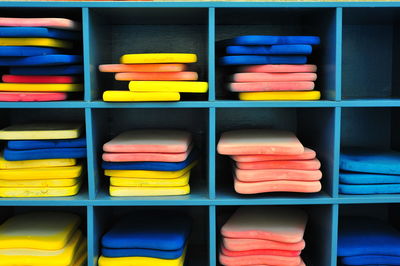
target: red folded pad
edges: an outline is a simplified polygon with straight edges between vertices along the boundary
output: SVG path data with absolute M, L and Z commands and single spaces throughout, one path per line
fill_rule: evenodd
M 178 72 L 183 71 L 187 68 L 185 64 L 102 64 L 104 65 L 99 65 L 99 71 L 102 72 Z
M 7 102 L 36 102 L 55 101 L 59 101 L 66 100 L 67 98 L 67 93 L 59 92 L 48 92 L 50 93 L 45 92 L 41 93 L 37 92 L 0 92 L 0 101 Z
M 300 255 L 301 254 L 301 250 L 293 251 L 284 250 L 264 249 L 259 249 L 243 251 L 232 251 L 227 249 L 223 246 L 221 246 L 221 250 L 222 254 L 227 256 L 234 257 L 240 256 L 259 255 L 270 255 L 277 256 L 292 257 L 296 257 Z
M 311 149 L 305 147 L 303 152 L 302 154 L 290 155 L 262 155 L 258 154 L 254 155 L 235 155 L 231 158 L 237 162 L 248 162 L 269 161 L 274 161 L 281 160 L 285 161 L 290 160 L 301 160 L 314 159 L 316 156 L 316 152 Z
M 151 72 L 135 73 L 131 72 L 133 73 L 117 73 L 115 74 L 115 78 L 116 80 L 127 81 L 168 81 L 191 80 L 197 80 L 199 75 L 195 72 L 166 72 L 162 73 L 158 72 Z
M 301 81 L 315 81 L 317 78 L 317 74 L 313 73 L 235 73 L 237 74 L 233 74 L 232 79 L 233 82 L 273 82 L 294 81 L 296 82 Z
M 234 187 L 236 192 L 240 194 L 253 194 L 273 192 L 289 192 L 312 193 L 320 192 L 322 187 L 320 181 L 302 181 L 280 180 L 271 181 L 249 182 L 243 182 L 234 177 Z
M 235 175 L 239 181 L 246 182 L 271 181 L 276 180 L 309 181 L 319 181 L 322 177 L 322 172 L 319 170 L 304 170 L 282 169 L 271 169 L 253 170 L 249 170 L 239 169 L 235 167 L 234 170 Z
M 31 83 L 58 84 L 73 83 L 77 83 L 81 80 L 79 78 L 72 76 L 37 76 L 17 75 L 3 75 L 2 77 L 2 81 L 8 83 Z
M 238 72 L 245 72 L 266 73 L 272 72 L 279 73 L 300 73 L 315 72 L 317 71 L 317 67 L 318 66 L 309 64 L 299 65 L 287 65 L 289 64 L 283 65 L 272 65 L 266 64 L 268 65 L 257 65 L 243 66 L 238 68 Z
M 321 165 L 319 160 L 315 158 L 315 159 L 308 160 L 288 161 L 272 161 L 250 162 L 236 162 L 236 164 L 237 168 L 246 170 L 250 170 L 273 169 L 283 169 L 306 170 L 319 170 Z
M 305 247 L 305 242 L 303 239 L 298 242 L 294 243 L 279 242 L 277 241 L 258 239 L 233 238 L 223 237 L 222 241 L 224 246 L 228 249 L 232 251 L 246 251 L 256 249 L 270 249 L 277 250 L 298 251 L 302 251 Z
M 260 265 L 281 266 L 297 266 L 301 264 L 301 256 L 293 257 L 274 256 L 270 255 L 259 255 L 243 256 L 235 257 L 227 256 L 221 253 L 220 252 L 219 259 L 221 264 L 224 265 L 237 266 L 256 265 Z
M 229 90 L 233 92 L 250 92 L 273 91 L 305 91 L 314 90 L 315 86 L 314 82 L 304 81 L 293 81 L 291 82 L 246 82 L 240 83 L 236 82 L 232 83 L 229 83 Z

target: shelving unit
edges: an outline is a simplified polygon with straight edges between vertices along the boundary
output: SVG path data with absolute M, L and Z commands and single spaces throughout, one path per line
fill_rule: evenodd
M 78 121 L 85 123 L 88 146 L 87 167 L 87 181 L 77 196 L 64 198 L 0 199 L 0 221 L 15 213 L 39 209 L 66 210 L 79 213 L 85 221 L 88 239 L 88 265 L 97 265 L 100 238 L 114 220 L 131 210 L 139 208 L 170 208 L 183 210 L 196 218 L 186 265 L 218 265 L 219 229 L 238 205 L 299 205 L 311 215 L 305 236 L 307 244 L 304 257 L 307 265 L 320 266 L 335 266 L 338 224 L 341 215 L 356 213 L 381 216 L 393 223 L 399 221 L 395 211 L 399 209 L 400 195 L 364 196 L 347 196 L 338 194 L 340 146 L 359 145 L 400 149 L 400 74 L 400 53 L 398 49 L 400 42 L 400 2 L 219 2 L 0 2 L 0 16 L 68 17 L 82 22 L 85 91 L 81 99 L 62 102 L 34 103 L 0 103 L 0 127 L 16 122 L 49 121 Z M 322 93 L 322 100 L 313 102 L 240 102 L 222 86 L 223 72 L 214 62 L 217 56 L 215 41 L 243 34 L 319 35 L 323 43 L 316 49 L 314 58 L 319 67 L 317 87 Z M 202 153 L 201 162 L 191 178 L 192 192 L 189 196 L 165 197 L 131 197 L 111 198 L 107 191 L 107 180 L 101 168 L 102 144 L 121 131 L 135 128 L 177 128 L 191 131 Z M 323 192 L 309 195 L 282 193 L 247 196 L 236 194 L 233 189 L 228 158 L 216 154 L 215 148 L 221 133 L 228 129 L 268 126 L 295 131 L 305 145 L 316 149 L 322 163 L 323 179 Z M 112 88 L 126 88 L 126 83 L 113 81 L 112 75 L 97 72 L 97 65 L 104 63 L 116 63 L 123 53 L 157 52 L 193 52 L 199 55 L 198 71 L 202 80 L 209 82 L 209 94 L 191 96 L 175 103 L 106 103 L 101 101 L 102 91 Z

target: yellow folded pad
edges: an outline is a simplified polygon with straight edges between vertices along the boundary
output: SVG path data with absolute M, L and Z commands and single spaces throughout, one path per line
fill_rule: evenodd
M 83 90 L 83 85 L 81 84 L 66 84 L 68 83 L 62 84 L 41 84 L 19 83 L 0 83 L 0 91 L 23 92 L 78 92 Z
M 103 94 L 103 101 L 114 102 L 132 102 L 155 101 L 180 101 L 180 94 L 177 92 L 142 92 L 120 91 L 105 91 Z
M 0 197 L 19 197 L 17 198 L 24 197 L 58 197 L 71 196 L 76 195 L 79 191 L 81 185 L 82 184 L 78 183 L 73 186 L 65 187 L 48 187 L 44 188 L 32 187 L 26 187 L 4 188 L 0 188 Z
M 186 195 L 190 193 L 190 188 L 189 184 L 184 186 L 176 187 L 126 187 L 110 186 L 109 191 L 111 196 L 165 196 L 182 195 Z
M 241 100 L 252 101 L 287 101 L 285 100 L 291 101 L 314 100 L 319 100 L 321 97 L 321 93 L 318 91 L 286 91 L 282 92 L 245 92 L 239 93 L 239 99 Z
M 71 42 L 59 40 L 58 39 L 46 38 L 0 38 L 0 46 L 40 46 L 45 47 L 66 48 L 72 48 L 73 46 Z
M 193 63 L 197 62 L 197 54 L 179 53 L 147 53 L 145 54 L 129 54 L 123 55 L 120 59 L 121 64 L 136 64 L 157 63 Z
M 108 176 L 118 177 L 133 178 L 150 178 L 154 179 L 173 178 L 177 178 L 182 176 L 193 168 L 197 163 L 197 161 L 193 162 L 185 168 L 181 170 L 175 171 L 163 171 L 141 170 L 105 170 L 105 175 Z
M 58 139 L 72 139 L 77 138 L 81 135 L 82 125 L 74 123 L 35 123 L 31 124 L 20 124 L 14 125 L 4 128 L 0 130 L 0 140 L 35 140 Z
M 30 249 L 55 250 L 59 250 L 66 246 L 73 234 L 77 229 L 81 222 L 81 218 L 76 214 L 61 212 L 33 212 L 29 213 L 21 214 L 12 217 L 0 225 L 0 249 L 23 248 Z
M 0 188 L 4 188 L 9 187 L 13 188 L 22 187 L 37 187 L 41 188 L 48 187 L 66 187 L 73 186 L 80 182 L 81 178 L 72 178 L 70 179 L 44 179 L 30 180 L 22 179 L 10 180 L 6 180 L 0 179 Z
M 74 166 L 58 167 L 41 168 L 21 169 L 12 169 L 0 170 L 0 179 L 7 180 L 23 179 L 27 180 L 44 179 L 64 179 L 77 178 L 82 174 L 83 166 L 79 164 Z
M 129 90 L 136 92 L 167 92 L 200 93 L 204 93 L 208 91 L 208 82 L 190 81 L 129 81 Z
M 72 166 L 76 165 L 76 159 L 49 159 L 33 160 L 11 161 L 6 161 L 2 155 L 0 155 L 0 169 L 14 169 L 33 168 L 54 167 L 68 166 Z
M 175 187 L 184 186 L 188 184 L 189 183 L 190 171 L 189 171 L 182 176 L 177 178 L 167 179 L 163 179 L 141 178 L 132 178 L 114 177 L 110 177 L 110 183 L 112 186 L 129 187 Z

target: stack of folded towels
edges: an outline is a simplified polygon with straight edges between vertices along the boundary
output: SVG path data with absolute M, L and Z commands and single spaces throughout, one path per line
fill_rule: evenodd
M 102 255 L 99 259 L 99 266 L 120 265 L 127 265 L 176 266 L 180 266 L 184 265 L 186 252 L 191 225 L 191 218 L 181 213 L 170 211 L 159 211 L 155 212 L 145 211 L 137 211 L 121 220 L 112 227 L 102 238 Z
M 338 254 L 343 265 L 400 265 L 400 231 L 386 222 L 376 218 L 368 217 L 343 217 L 340 219 L 338 241 Z
M 340 177 L 339 192 L 342 194 L 379 194 L 400 193 L 400 152 L 389 150 L 366 148 L 359 148 L 353 147 L 351 148 L 344 148 L 341 153 L 340 162 Z
M 106 176 L 110 176 L 110 187 L 109 191 L 111 196 L 155 196 L 184 195 L 190 193 L 189 179 L 190 177 L 190 171 L 196 164 L 197 155 L 193 146 L 191 134 L 189 132 L 177 130 L 133 130 L 121 134 L 103 145 L 103 166 Z
M 303 238 L 307 221 L 307 214 L 302 210 L 293 208 L 277 206 L 246 206 L 244 207 L 239 207 L 232 217 L 222 226 L 221 230 L 222 240 L 219 260 L 222 265 L 245 265 L 249 266 L 262 265 L 289 266 L 303 266 L 305 265 L 300 256 L 305 246 L 305 242 Z
M 317 78 L 315 65 L 307 65 L 307 55 L 312 54 L 312 45 L 316 45 L 320 43 L 320 38 L 315 36 L 273 36 L 249 35 L 247 36 L 240 36 L 232 39 L 221 41 L 220 44 L 223 48 L 226 55 L 220 58 L 220 64 L 224 66 L 239 66 L 229 77 L 228 89 L 233 92 L 239 92 L 239 100 L 319 100 L 321 96 L 319 91 L 314 90 L 314 82 Z
M 55 265 L 66 265 L 81 266 L 86 265 L 87 253 L 87 243 L 85 238 L 79 228 L 81 221 L 80 217 L 74 214 L 58 212 L 35 212 L 33 213 L 20 214 L 10 218 L 0 225 L 0 265 L 8 266 L 13 265 L 27 265 L 32 266 Z
M 198 76 L 197 72 L 185 71 L 187 67 L 184 64 L 197 62 L 197 54 L 171 53 L 158 53 L 154 54 L 150 53 L 147 54 L 127 54 L 122 56 L 120 60 L 121 64 L 100 65 L 98 69 L 102 72 L 117 72 L 114 79 L 122 81 L 129 81 L 129 91 L 113 90 L 105 91 L 103 95 L 103 100 L 112 102 L 153 101 L 180 101 L 180 93 L 206 93 L 208 90 L 208 83 L 198 81 Z
M 20 101 L 55 101 L 66 100 L 68 96 L 67 92 L 77 92 L 83 90 L 82 79 L 78 75 L 83 73 L 82 60 L 82 56 L 74 54 L 74 49 L 78 49 L 81 41 L 80 23 L 64 18 L 12 18 L 0 17 L 0 66 L 7 67 L 7 71 L 2 77 L 2 83 L 0 83 L 0 101 L 9 101 L 13 102 Z
M 224 155 L 230 155 L 235 162 L 234 171 L 234 187 L 236 192 L 242 194 L 252 194 L 268 192 L 303 192 L 307 193 L 318 192 L 322 189 L 320 181 L 322 174 L 320 170 L 320 163 L 316 156 L 316 152 L 303 146 L 296 136 L 291 132 L 277 130 L 259 129 L 248 129 L 246 130 L 237 130 L 226 132 L 222 134 L 217 147 L 218 153 Z
M 0 197 L 45 197 L 68 196 L 77 195 L 81 186 L 81 177 L 83 170 L 83 165 L 77 162 L 77 158 L 82 158 L 86 157 L 86 142 L 85 138 L 81 138 L 82 125 L 78 124 L 69 124 L 23 124 L 6 127 L 0 131 L 0 140 L 7 140 L 7 144 L 0 156 Z

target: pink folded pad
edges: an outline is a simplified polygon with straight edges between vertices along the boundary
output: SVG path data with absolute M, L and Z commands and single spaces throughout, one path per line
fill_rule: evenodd
M 185 64 L 102 64 L 104 65 L 99 65 L 99 71 L 102 72 L 176 72 L 183 71 L 187 68 Z
M 303 240 L 304 233 L 307 221 L 307 214 L 301 209 L 284 206 L 241 206 L 236 211 L 222 227 L 221 230 L 222 237 L 233 238 L 256 239 L 269 240 L 290 243 L 297 243 Z
M 272 73 L 291 73 L 291 72 L 295 73 L 299 73 L 316 72 L 317 71 L 317 67 L 318 66 L 309 64 L 301 65 L 289 65 L 285 64 L 287 65 L 257 65 L 243 66 L 238 68 L 238 72 L 244 72 L 267 73 L 271 72 Z
M 272 265 L 262 264 L 253 264 L 250 266 L 270 266 Z M 307 265 L 303 262 L 305 261 L 301 261 L 301 263 L 297 266 L 305 266 Z M 279 265 L 282 266 L 287 266 L 285 265 Z M 229 266 L 231 265 L 227 265 L 225 266 Z M 246 265 L 249 266 L 251 265 Z
M 72 30 L 76 30 L 80 29 L 80 23 L 76 22 L 69 19 L 61 18 L 16 18 L 4 17 L 0 17 L 0 26 L 21 27 L 41 27 L 54 28 Z
M 235 73 L 237 74 L 233 74 L 232 79 L 233 82 L 274 82 L 295 81 L 295 82 L 302 81 L 315 81 L 317 78 L 317 74 L 313 73 Z
M 249 170 L 273 169 L 282 169 L 305 170 L 316 170 L 320 169 L 321 165 L 319 160 L 315 158 L 316 159 L 306 160 L 300 160 L 294 161 L 296 160 L 288 161 L 271 161 L 249 162 L 236 162 L 236 167 L 240 169 Z
M 233 251 L 226 249 L 223 245 L 221 248 L 221 253 L 224 255 L 232 257 L 242 256 L 261 255 L 270 255 L 277 256 L 292 257 L 296 257 L 300 255 L 301 254 L 301 250 L 291 251 L 287 250 L 283 250 L 263 249 L 258 249 L 243 251 Z
M 235 175 L 238 180 L 244 182 L 272 181 L 277 180 L 281 180 L 304 181 L 319 181 L 322 177 L 322 172 L 319 170 L 303 170 L 281 169 L 273 169 L 251 170 L 245 170 L 234 167 L 234 171 Z
M 268 161 L 273 161 L 282 160 L 286 161 L 291 160 L 301 160 L 314 159 L 316 156 L 316 152 L 311 149 L 305 147 L 303 152 L 302 154 L 292 155 L 240 155 L 232 156 L 232 159 L 236 161 L 237 162 L 249 162 Z
M 124 153 L 122 152 L 141 153 L 139 152 L 148 153 L 186 153 L 191 142 L 191 135 L 189 132 L 177 130 L 158 130 L 135 130 L 122 133 L 110 141 L 103 145 L 103 150 L 106 152 L 117 152 Z
M 303 239 L 296 243 L 290 243 L 258 239 L 252 239 L 234 238 L 230 238 L 224 237 L 222 240 L 224 246 L 228 249 L 232 251 L 244 251 L 262 249 L 282 250 L 293 251 L 302 251 L 305 247 L 305 242 Z
M 314 90 L 315 86 L 314 82 L 302 81 L 291 81 L 289 82 L 246 82 L 238 83 L 240 82 L 232 83 L 228 83 L 229 90 L 233 92 L 251 92 L 274 91 L 305 91 Z
M 235 266 L 258 265 L 282 266 L 297 266 L 301 264 L 301 260 L 300 256 L 294 257 L 273 256 L 271 255 L 254 255 L 235 257 L 227 256 L 221 253 L 220 252 L 219 259 L 220 263 L 223 265 Z
M 304 153 L 304 147 L 293 133 L 286 131 L 262 129 L 247 129 L 243 130 L 237 130 L 225 132 L 222 134 L 217 146 L 218 154 L 231 155 L 266 154 L 273 155 L 271 154 L 287 155 L 300 154 Z
M 115 78 L 116 80 L 127 81 L 162 81 L 169 81 L 190 80 L 197 80 L 199 75 L 195 72 L 166 72 L 162 73 L 158 72 L 146 72 L 144 73 L 119 73 L 115 74 Z
M 38 101 L 36 102 L 53 101 L 59 101 L 66 100 L 67 98 L 67 94 L 62 92 L 57 92 L 53 93 L 51 92 L 47 93 L 47 92 L 42 93 L 36 92 L 0 92 L 0 101 L 7 102 L 33 102 Z
M 320 181 L 303 181 L 281 180 L 270 181 L 250 182 L 243 182 L 234 177 L 234 187 L 236 192 L 242 194 L 253 194 L 273 192 L 289 192 L 312 193 L 320 192 L 322 187 Z
M 2 78 L 3 82 L 10 83 L 42 83 L 46 84 L 47 83 L 54 84 L 54 83 L 58 84 L 73 83 L 77 83 L 80 81 L 77 77 L 71 76 L 34 76 L 14 75 L 3 75 Z

